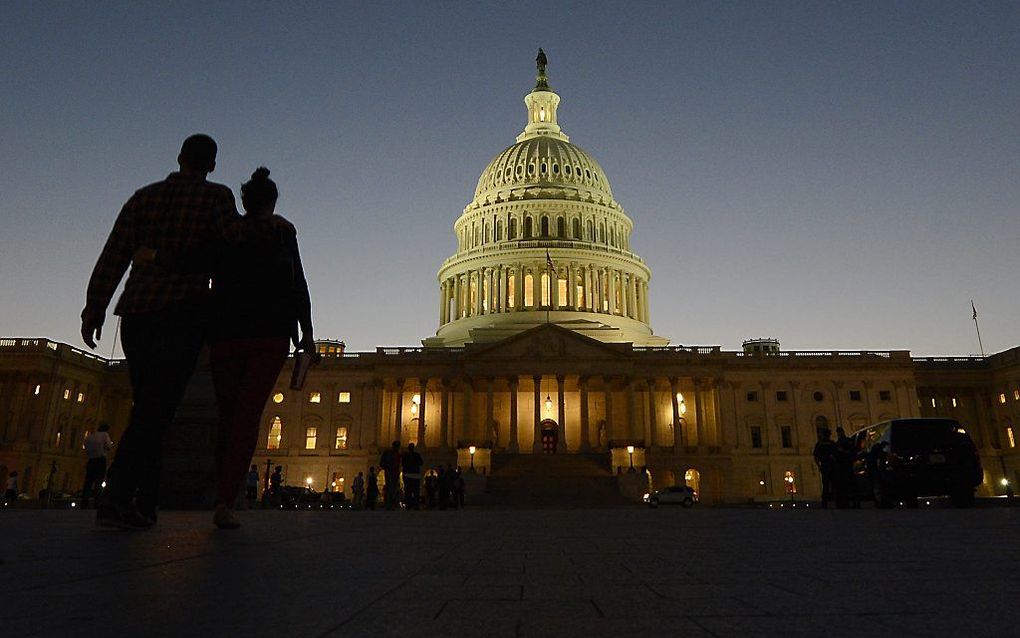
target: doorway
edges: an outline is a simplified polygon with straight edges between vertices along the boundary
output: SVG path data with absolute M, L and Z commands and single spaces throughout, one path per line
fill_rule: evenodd
M 546 420 L 541 423 L 541 434 L 542 452 L 546 454 L 555 454 L 557 450 L 558 438 L 558 426 L 554 421 Z

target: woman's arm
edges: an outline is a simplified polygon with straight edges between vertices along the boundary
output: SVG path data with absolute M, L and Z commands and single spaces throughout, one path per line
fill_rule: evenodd
M 298 323 L 301 331 L 301 339 L 294 344 L 304 350 L 310 352 L 314 351 L 313 329 L 312 325 L 310 295 L 301 260 L 295 231 L 287 235 L 289 245 L 294 261 L 294 300 Z

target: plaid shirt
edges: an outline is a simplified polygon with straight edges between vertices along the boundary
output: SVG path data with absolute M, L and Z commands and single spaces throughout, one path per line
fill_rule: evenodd
M 92 273 L 87 289 L 85 314 L 89 312 L 104 313 L 136 250 L 143 246 L 155 249 L 182 253 L 222 241 L 226 243 L 236 240 L 240 220 L 231 190 L 226 186 L 173 172 L 166 179 L 137 190 L 123 207 Z M 126 315 L 152 312 L 183 303 L 209 299 L 209 273 L 172 272 L 155 264 L 132 266 L 124 291 L 115 307 L 115 314 Z

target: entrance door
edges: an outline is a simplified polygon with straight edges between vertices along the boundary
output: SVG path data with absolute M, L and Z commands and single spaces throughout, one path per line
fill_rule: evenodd
M 541 432 L 541 440 L 543 453 L 550 454 L 555 454 L 557 449 L 558 436 L 557 432 L 557 428 L 555 424 L 551 422 L 547 422 L 543 424 Z

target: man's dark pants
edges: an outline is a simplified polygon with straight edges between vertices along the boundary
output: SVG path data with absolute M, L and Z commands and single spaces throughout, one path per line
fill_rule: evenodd
M 124 316 L 121 327 L 122 347 L 127 360 L 132 388 L 133 404 L 128 427 L 121 438 L 115 459 L 110 468 L 108 480 L 109 501 L 118 504 L 129 504 L 135 495 L 137 508 L 144 515 L 154 519 L 158 505 L 164 434 L 171 423 L 194 369 L 207 332 L 207 310 L 202 306 L 183 306 L 158 312 Z
M 107 460 L 104 455 L 103 457 L 92 458 L 88 459 L 85 475 L 82 498 L 82 507 L 86 508 L 91 499 L 96 498 L 102 482 L 106 475 L 107 467 Z

